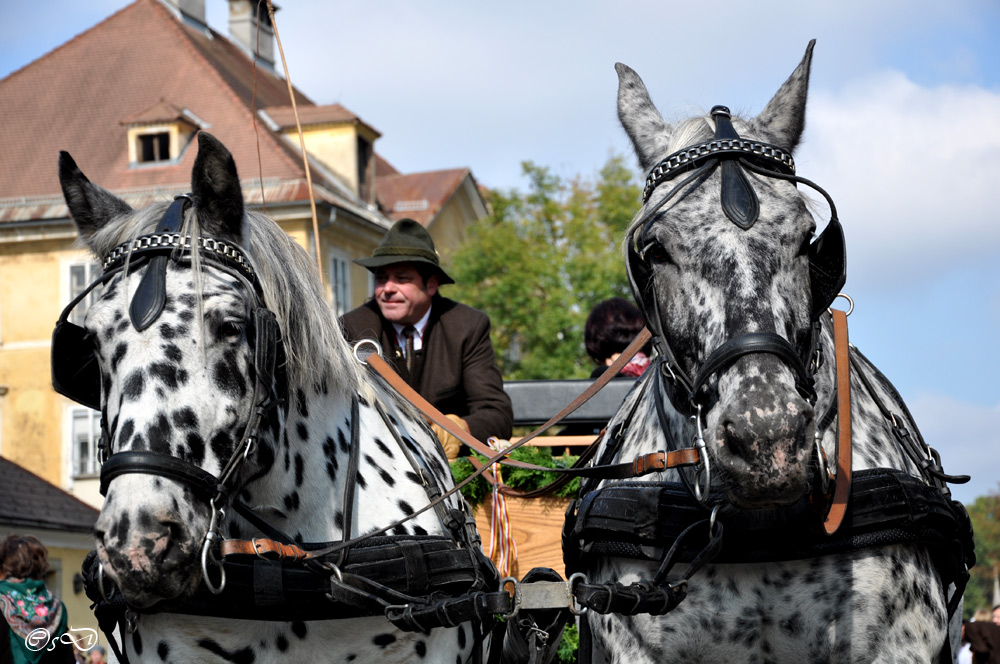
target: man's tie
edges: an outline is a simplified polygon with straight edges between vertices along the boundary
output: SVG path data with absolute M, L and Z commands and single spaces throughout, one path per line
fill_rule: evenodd
M 405 343 L 405 359 L 407 371 L 412 374 L 413 367 L 414 347 L 414 338 L 416 330 L 413 326 L 407 326 L 403 328 L 402 333 Z

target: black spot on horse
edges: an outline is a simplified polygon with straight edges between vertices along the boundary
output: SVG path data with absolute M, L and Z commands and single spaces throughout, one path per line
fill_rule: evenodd
M 304 478 L 304 460 L 301 454 L 295 454 L 295 486 L 302 486 Z
M 300 639 L 304 639 L 307 633 L 307 628 L 305 622 L 301 621 L 293 621 L 290 625 L 292 632 Z
M 180 363 L 183 359 L 183 354 L 179 347 L 172 343 L 163 345 L 164 356 L 169 360 L 176 363 Z
M 168 644 L 164 641 L 160 641 L 157 646 L 157 653 L 161 661 L 167 661 L 170 652 L 170 648 Z
M 198 641 L 198 646 L 222 658 L 235 664 L 252 664 L 256 659 L 253 649 L 249 647 L 234 651 L 227 651 L 218 643 L 211 639 L 202 639 Z
M 110 367 L 112 372 L 116 372 L 119 364 L 126 354 L 127 350 L 127 346 L 123 343 L 119 343 L 116 347 L 112 355 L 110 362 Z
M 135 429 L 134 421 L 131 419 L 127 419 L 123 424 L 118 434 L 118 443 L 119 449 L 125 448 L 131 440 Z
M 214 365 L 212 374 L 215 385 L 223 392 L 228 395 L 238 397 L 243 397 L 246 392 L 246 386 L 242 377 L 237 370 L 235 359 L 229 352 L 226 359 L 218 362 Z
M 284 652 L 288 650 L 289 644 L 287 638 L 283 635 L 279 635 L 276 640 L 275 644 L 279 652 Z
M 203 438 L 197 433 L 192 432 L 187 435 L 186 439 L 190 459 L 189 460 L 196 465 L 200 465 L 204 461 L 205 443 Z
M 138 400 L 143 394 L 145 387 L 145 376 L 139 371 L 134 371 L 127 376 L 123 382 L 122 393 L 122 398 L 124 402 Z
M 173 364 L 158 362 L 152 364 L 149 368 L 150 374 L 160 380 L 164 386 L 171 390 L 176 390 L 178 386 L 187 382 L 187 372 Z
M 349 453 L 350 449 L 350 444 L 343 430 L 338 428 L 337 432 L 338 440 L 338 444 L 340 448 L 343 453 Z
M 210 441 L 210 445 L 213 453 L 219 460 L 225 460 L 231 455 L 234 445 L 233 441 L 225 431 L 220 431 L 215 434 Z
M 298 492 L 293 492 L 284 497 L 284 504 L 286 509 L 290 511 L 299 510 L 299 497 Z
M 197 427 L 198 423 L 198 419 L 196 413 L 189 407 L 186 407 L 176 410 L 172 414 L 172 419 L 175 426 L 184 429 L 193 429 Z
M 164 414 L 160 413 L 149 425 L 146 430 L 150 451 L 165 454 L 171 454 L 170 446 L 171 428 L 169 422 Z
M 457 636 L 459 648 L 464 649 L 466 646 L 466 638 L 465 629 L 463 625 L 458 625 L 458 631 Z
M 138 631 L 133 633 L 133 647 L 137 655 L 141 655 L 143 651 L 143 646 L 142 641 L 140 635 Z
M 396 641 L 396 636 L 390 633 L 386 633 L 384 634 L 380 634 L 375 636 L 372 640 L 375 645 L 380 647 L 384 649 Z
M 427 650 L 427 646 L 425 641 L 420 640 L 416 642 L 414 647 L 415 653 L 418 657 L 423 658 L 425 657 Z
M 309 439 L 308 434 L 308 430 L 304 422 L 298 422 L 296 427 L 296 431 L 299 439 L 306 443 Z
M 391 458 L 393 457 L 392 451 L 379 437 L 374 438 L 374 442 L 381 452 Z
M 163 323 L 159 328 L 160 335 L 163 339 L 170 340 L 176 337 L 176 331 L 173 326 L 167 323 Z
M 403 500 L 398 500 L 397 504 L 400 509 L 404 514 L 404 515 L 409 516 L 413 514 L 414 510 L 410 504 Z

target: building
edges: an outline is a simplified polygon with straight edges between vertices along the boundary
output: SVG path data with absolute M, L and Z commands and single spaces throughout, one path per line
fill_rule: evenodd
M 61 309 L 97 275 L 97 266 L 76 243 L 76 233 L 63 201 L 57 175 L 58 151 L 69 151 L 90 179 L 138 207 L 187 191 L 197 148 L 193 141 L 199 130 L 208 130 L 226 144 L 235 157 L 249 206 L 263 209 L 310 253 L 318 245 L 319 261 L 334 315 L 362 303 L 372 290 L 369 273 L 350 261 L 368 255 L 394 220 L 406 215 L 420 219 L 445 251 L 460 243 L 464 226 L 486 215 L 485 205 L 469 169 L 401 174 L 375 150 L 381 133 L 340 104 L 317 105 L 299 90 L 294 93 L 311 175 L 318 220 L 314 227 L 297 126 L 286 81 L 275 73 L 273 31 L 268 14 L 255 15 L 252 0 L 230 0 L 229 38 L 206 25 L 204 0 L 136 0 L 107 19 L 0 81 L 5 121 L 0 126 L 0 328 L 0 455 L 90 504 L 98 505 L 96 449 L 100 415 L 52 392 L 49 369 L 50 334 Z
M 99 632 L 97 622 L 89 607 L 91 602 L 84 593 L 82 576 L 80 572 L 85 555 L 93 548 L 92 530 L 99 514 L 97 510 L 10 461 L 0 458 L 0 542 L 10 534 L 35 536 L 48 548 L 50 572 L 44 580 L 48 588 L 63 601 L 66 607 L 69 627 L 75 629 L 78 636 L 85 636 L 84 629 L 91 629 L 96 636 Z

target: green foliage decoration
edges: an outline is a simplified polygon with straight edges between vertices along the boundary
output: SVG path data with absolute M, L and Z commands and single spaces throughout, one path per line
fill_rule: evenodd
M 553 456 L 551 448 L 524 446 L 513 451 L 510 455 L 511 459 L 548 468 L 569 468 L 578 458 L 572 455 Z M 550 483 L 557 477 L 556 473 L 503 466 L 502 471 L 503 483 L 513 488 L 525 491 L 537 489 Z M 480 476 L 462 488 L 461 492 L 472 507 L 476 507 L 491 494 L 492 489 L 488 482 Z M 474 472 L 474 465 L 466 458 L 460 458 L 449 463 L 456 483 L 463 481 Z M 570 498 L 577 496 L 580 478 L 575 478 L 552 494 L 555 497 Z M 484 462 L 488 459 L 477 453 L 472 453 L 479 461 Z

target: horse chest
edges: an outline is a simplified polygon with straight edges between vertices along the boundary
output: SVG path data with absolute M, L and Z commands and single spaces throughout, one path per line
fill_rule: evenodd
M 856 663 L 932 661 L 946 638 L 944 596 L 927 554 L 904 547 L 890 547 L 878 550 L 857 551 L 851 555 L 775 563 L 709 566 L 692 578 L 687 598 L 667 616 L 589 616 L 595 635 L 595 662 L 639 663 L 646 662 L 800 664 L 804 662 Z M 610 562 L 602 567 L 601 577 L 634 580 L 651 573 L 644 566 Z
M 460 655 L 463 662 L 470 655 L 473 641 L 469 625 L 448 629 L 435 629 L 428 635 L 397 632 L 387 622 L 367 619 L 349 619 L 331 622 L 300 622 L 282 623 L 217 620 L 185 615 L 144 615 L 139 630 L 126 639 L 129 659 L 136 664 L 154 664 L 190 662 L 237 664 L 278 664 L 286 662 L 359 662 L 436 661 L 435 656 L 447 653 L 449 662 Z

